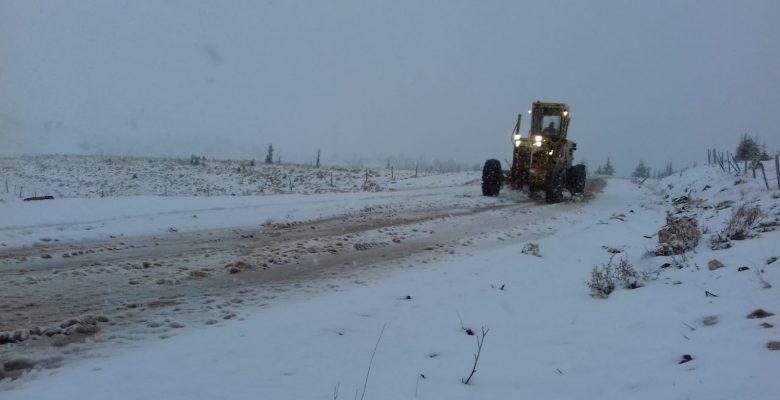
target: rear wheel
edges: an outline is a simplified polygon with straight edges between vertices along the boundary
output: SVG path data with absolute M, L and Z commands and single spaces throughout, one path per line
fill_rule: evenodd
M 584 164 L 580 164 L 573 166 L 569 169 L 567 186 L 569 190 L 573 195 L 580 194 L 584 193 L 586 177 L 586 168 Z
M 545 202 L 552 204 L 561 202 L 563 198 L 563 193 L 565 173 L 565 168 L 555 167 L 547 176 L 545 183 Z
M 503 174 L 500 161 L 494 159 L 490 159 L 485 162 L 482 173 L 482 192 L 484 196 L 497 196 L 500 190 L 503 178 Z

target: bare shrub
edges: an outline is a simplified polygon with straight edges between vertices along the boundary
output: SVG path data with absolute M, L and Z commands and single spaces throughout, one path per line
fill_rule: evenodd
M 592 271 L 591 280 L 586 283 L 591 291 L 591 296 L 606 299 L 614 291 L 615 285 L 612 268 L 610 264 L 608 264 L 601 267 L 594 267 Z
M 594 267 L 592 271 L 591 280 L 585 283 L 590 288 L 592 297 L 603 298 L 607 298 L 615 289 L 618 284 L 625 289 L 635 289 L 643 286 L 642 281 L 652 279 L 651 274 L 641 274 L 635 270 L 632 264 L 630 264 L 626 258 L 621 258 L 616 266 L 613 263 L 614 254 L 610 259 L 607 264 L 600 267 Z
M 729 240 L 744 240 L 754 236 L 753 230 L 758 226 L 761 219 L 764 215 L 763 211 L 757 206 L 750 206 L 743 204 L 734 211 L 731 217 L 722 231 L 710 239 L 710 245 L 711 249 L 716 250 L 730 247 Z
M 663 256 L 678 255 L 694 249 L 700 241 L 701 235 L 695 218 L 686 216 L 676 217 L 667 212 L 666 221 L 666 225 L 658 233 L 659 246 L 654 253 L 659 256 Z
M 756 227 L 764 212 L 757 206 L 749 207 L 747 205 L 743 204 L 734 212 L 722 234 L 731 240 L 743 240 L 751 236 L 750 231 Z
M 625 289 L 635 289 L 639 287 L 643 286 L 640 282 L 640 275 L 627 260 L 624 258 L 619 261 L 617 266 L 615 269 L 617 279 Z

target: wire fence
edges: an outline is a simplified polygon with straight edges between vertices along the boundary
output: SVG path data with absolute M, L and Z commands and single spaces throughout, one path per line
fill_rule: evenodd
M 717 165 L 725 172 L 731 174 L 746 176 L 752 175 L 753 179 L 760 179 L 762 178 L 768 191 L 774 189 L 780 190 L 780 155 L 775 155 L 773 159 L 765 160 L 756 159 L 754 160 L 740 160 L 733 154 L 729 152 L 723 152 L 716 149 L 708 149 L 707 157 L 708 165 Z M 764 163 L 770 163 L 770 168 L 768 172 L 765 166 Z M 770 169 L 772 161 L 774 164 L 774 169 Z

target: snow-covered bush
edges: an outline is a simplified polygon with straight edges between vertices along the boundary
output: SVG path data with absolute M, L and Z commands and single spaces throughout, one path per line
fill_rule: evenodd
M 606 298 L 615 290 L 615 283 L 613 277 L 614 273 L 610 264 L 608 264 L 601 267 L 594 267 L 592 271 L 591 280 L 585 283 L 590 288 L 592 297 L 602 298 Z
M 640 282 L 640 278 L 639 274 L 627 260 L 624 258 L 619 261 L 619 262 L 615 270 L 617 279 L 625 289 L 635 289 L 639 287 L 643 286 Z
M 695 218 L 686 216 L 678 217 L 673 216 L 671 213 L 667 213 L 666 221 L 667 223 L 658 233 L 659 246 L 655 252 L 656 255 L 663 256 L 678 255 L 694 249 L 700 241 L 701 235 Z
M 590 288 L 592 297 L 603 298 L 607 298 L 615 289 L 618 284 L 625 289 L 634 289 L 644 286 L 640 281 L 645 279 L 636 271 L 631 263 L 625 258 L 621 258 L 617 265 L 613 265 L 613 256 L 606 265 L 599 267 L 594 267 L 592 271 L 591 280 L 585 283 Z

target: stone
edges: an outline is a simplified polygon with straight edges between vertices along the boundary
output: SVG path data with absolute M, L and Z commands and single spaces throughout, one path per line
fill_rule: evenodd
M 62 322 L 59 326 L 63 329 L 67 328 L 71 326 L 79 323 L 79 320 L 74 318 L 72 318 Z
M 772 341 L 767 343 L 767 348 L 770 350 L 780 350 L 780 341 Z
M 30 337 L 28 329 L 21 329 L 14 332 L 13 338 L 15 342 L 21 342 L 26 341 Z
M 710 326 L 714 325 L 718 323 L 718 316 L 707 316 L 702 319 L 702 324 L 705 326 Z
M 773 313 L 765 311 L 766 310 L 761 309 L 757 309 L 755 310 L 749 314 L 748 314 L 746 318 L 751 319 L 757 319 L 766 318 L 774 315 Z
M 540 249 L 538 245 L 539 244 L 531 243 L 526 243 L 521 251 L 522 254 L 528 254 L 533 255 L 541 258 Z
M 708 261 L 708 267 L 710 271 L 716 270 L 724 267 L 723 263 L 716 259 L 715 259 Z
M 55 335 L 63 333 L 62 332 L 62 328 L 58 327 L 53 327 L 43 330 L 41 335 L 44 336 L 51 337 Z

